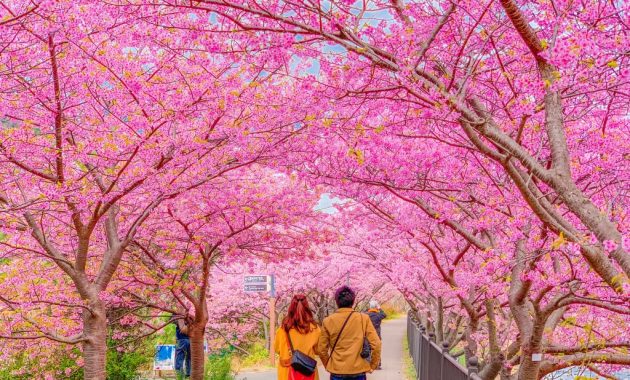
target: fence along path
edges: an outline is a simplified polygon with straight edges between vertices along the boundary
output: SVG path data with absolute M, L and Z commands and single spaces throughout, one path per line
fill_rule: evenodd
M 426 334 L 424 327 L 418 322 L 409 316 L 407 317 L 407 337 L 409 344 L 409 350 L 415 367 L 417 380 L 481 380 L 477 373 L 477 358 L 471 358 L 471 366 L 467 369 L 458 363 L 454 358 L 449 355 L 448 347 L 441 347 L 436 344 L 431 337 Z

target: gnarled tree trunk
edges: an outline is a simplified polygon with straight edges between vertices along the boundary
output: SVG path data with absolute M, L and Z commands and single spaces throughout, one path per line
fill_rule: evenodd
M 189 331 L 191 354 L 191 380 L 203 380 L 205 369 L 205 354 L 204 350 L 205 330 L 207 319 L 202 323 L 195 323 L 189 327 Z
M 101 301 L 90 302 L 92 311 L 84 310 L 82 318 L 83 320 L 83 330 L 84 334 L 87 339 L 83 344 L 84 366 L 84 379 L 89 380 L 106 380 L 106 374 L 107 335 L 107 321 L 105 308 Z
M 499 346 L 499 340 L 497 334 L 497 330 L 495 312 L 495 305 L 494 300 L 489 299 L 485 301 L 485 305 L 487 312 L 488 336 L 489 334 L 490 355 L 489 359 L 485 362 L 484 368 L 479 373 L 480 377 L 485 380 L 491 380 L 495 379 L 503 367 L 504 357 Z
M 205 356 L 204 347 L 206 326 L 209 318 L 205 293 L 205 287 L 204 292 L 199 298 L 199 303 L 195 305 L 195 315 L 193 323 L 189 327 L 189 332 L 191 355 L 191 380 L 204 380 L 205 364 Z

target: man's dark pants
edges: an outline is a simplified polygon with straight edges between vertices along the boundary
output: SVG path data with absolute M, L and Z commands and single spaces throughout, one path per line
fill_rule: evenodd
M 375 330 L 377 330 L 377 334 L 379 338 L 381 341 L 382 343 L 381 330 L 380 325 L 378 329 Z M 378 369 L 381 369 L 382 367 L 382 361 L 380 361 L 379 360 Z
M 185 376 L 189 378 L 191 371 L 191 366 L 190 339 L 178 339 L 177 341 L 175 359 L 175 370 L 180 373 L 183 372 L 184 366 L 185 362 Z
M 346 375 L 339 375 L 331 374 L 330 380 L 365 380 L 367 379 L 365 374 L 356 375 L 348 377 L 350 376 Z

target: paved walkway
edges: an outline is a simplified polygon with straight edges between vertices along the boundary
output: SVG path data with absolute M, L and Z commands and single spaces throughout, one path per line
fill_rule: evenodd
M 406 319 L 403 318 L 384 322 L 382 326 L 383 347 L 382 360 L 382 370 L 378 370 L 373 373 L 368 375 L 368 380 L 399 380 L 404 379 L 402 358 L 403 354 L 403 341 L 406 330 Z M 264 371 L 266 372 L 246 373 L 242 373 L 236 376 L 236 380 L 276 380 L 276 371 Z M 320 370 L 320 380 L 327 380 L 328 377 L 322 367 Z

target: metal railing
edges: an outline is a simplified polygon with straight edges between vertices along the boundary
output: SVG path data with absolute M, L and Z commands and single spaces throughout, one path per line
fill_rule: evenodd
M 427 335 L 424 327 L 410 316 L 407 317 L 407 334 L 409 351 L 413 361 L 416 373 L 416 380 L 482 380 L 477 374 L 478 370 L 478 363 L 477 358 L 473 357 L 469 359 L 468 368 L 462 367 L 449 353 L 448 343 L 444 342 L 442 347 L 438 346 L 434 341 L 434 337 Z

